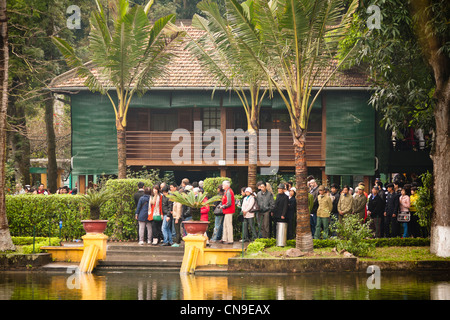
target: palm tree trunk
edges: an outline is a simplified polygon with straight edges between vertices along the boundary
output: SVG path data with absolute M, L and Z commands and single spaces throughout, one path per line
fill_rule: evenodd
M 121 179 L 125 179 L 126 177 L 126 172 L 127 168 L 126 163 L 126 131 L 124 127 L 119 124 L 118 123 L 117 130 L 117 139 L 118 161 L 118 178 Z
M 252 188 L 252 190 L 256 190 L 257 167 L 257 152 L 258 148 L 257 147 L 258 143 L 257 138 L 257 130 L 256 130 L 250 125 L 248 126 L 249 138 L 249 152 L 248 179 L 248 186 Z
M 7 20 L 6 9 L 6 0 L 0 0 L 0 82 L 2 86 L 0 104 L 0 251 L 15 250 L 15 247 L 12 241 L 10 233 L 6 214 L 5 183 L 6 144 L 6 124 L 8 97 L 8 65 L 9 61 L 8 42 Z
M 300 134 L 293 134 L 294 143 L 295 161 L 296 191 L 297 215 L 296 240 L 296 248 L 305 252 L 313 252 L 313 244 L 310 226 L 310 216 L 308 206 L 308 200 L 307 175 L 306 154 L 305 149 L 306 135 L 306 131 L 302 130 Z

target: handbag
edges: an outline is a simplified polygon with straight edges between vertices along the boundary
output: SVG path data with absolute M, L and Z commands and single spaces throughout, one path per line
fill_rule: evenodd
M 254 203 L 252 207 L 249 211 L 249 212 L 254 213 L 258 213 L 260 210 L 259 204 L 258 203 L 255 197 L 254 199 Z
M 214 209 L 214 213 L 216 216 L 220 216 L 224 215 L 223 212 L 223 211 L 222 207 L 218 206 L 217 205 Z
M 162 213 L 161 215 L 162 209 L 162 202 L 160 198 L 159 205 L 159 213 L 154 213 L 154 211 L 155 205 L 151 205 L 151 211 L 149 215 L 148 216 L 148 220 L 151 221 L 162 221 Z
M 397 216 L 397 221 L 400 222 L 409 222 L 410 220 L 410 212 L 400 212 Z

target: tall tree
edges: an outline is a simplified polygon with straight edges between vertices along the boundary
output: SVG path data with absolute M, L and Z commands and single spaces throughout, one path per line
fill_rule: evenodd
M 9 59 L 8 36 L 6 5 L 6 0 L 0 0 L 0 81 L 1 85 L 0 110 L 0 251 L 16 250 L 11 238 L 6 214 L 5 191 L 5 179 L 6 175 L 5 171 L 6 157 L 6 122 L 8 102 L 8 67 Z
M 347 8 L 343 6 L 342 1 L 332 0 L 290 0 L 268 1 L 260 0 L 248 1 L 241 6 L 236 0 L 230 0 L 227 4 L 227 17 L 244 51 L 242 55 L 245 61 L 253 59 L 269 80 L 268 87 L 278 92 L 285 104 L 290 116 L 295 159 L 297 214 L 296 247 L 303 251 L 313 251 L 312 237 L 310 229 L 308 203 L 308 192 L 306 183 L 307 173 L 305 152 L 306 136 L 309 117 L 313 104 L 326 84 L 336 72 L 341 64 L 334 64 L 337 54 L 339 41 L 343 36 L 351 23 L 351 17 L 357 6 L 358 1 L 353 1 Z M 328 78 L 322 83 L 318 83 L 318 75 L 327 74 Z M 252 9 L 250 19 L 246 18 L 244 6 Z M 312 86 L 321 86 L 316 93 L 312 94 Z M 266 61 L 260 57 L 269 57 Z
M 215 1 L 206 0 L 199 3 L 198 7 L 206 18 L 204 18 L 199 15 L 194 15 L 192 22 L 193 26 L 205 32 L 203 36 L 199 39 L 191 39 L 188 47 L 191 51 L 198 59 L 204 68 L 208 70 L 221 84 L 234 91 L 239 98 L 245 111 L 247 122 L 247 132 L 249 137 L 248 170 L 248 185 L 256 190 L 257 164 L 257 136 L 259 129 L 259 123 L 261 103 L 267 93 L 262 87 L 264 82 L 265 76 L 255 64 L 255 60 L 245 61 L 241 55 L 242 51 L 239 41 L 235 36 L 228 22 L 220 11 L 219 7 Z M 247 18 L 251 12 L 246 12 Z M 249 7 L 243 7 L 249 9 Z
M 342 45 L 342 51 L 347 52 L 346 44 L 352 45 L 359 40 L 358 49 L 353 52 L 352 62 L 367 70 L 374 90 L 370 102 L 383 116 L 382 123 L 386 128 L 396 131 L 405 125 L 420 128 L 427 132 L 433 131 L 435 136 L 431 157 L 433 161 L 434 181 L 434 211 L 432 222 L 430 247 L 432 252 L 442 256 L 450 256 L 450 213 L 447 208 L 450 200 L 449 173 L 446 169 L 450 153 L 449 128 L 450 82 L 450 47 L 449 43 L 450 31 L 448 20 L 450 13 L 450 3 L 444 0 L 391 0 L 387 1 L 375 0 L 370 3 L 380 8 L 381 20 L 379 29 L 368 30 L 366 25 L 367 7 L 361 7 L 358 11 L 359 18 L 355 19 L 353 31 Z
M 178 30 L 173 24 L 175 18 L 174 14 L 163 17 L 151 24 L 147 16 L 153 1 L 149 1 L 145 6 L 136 5 L 131 7 L 128 0 L 117 0 L 111 3 L 114 9 L 111 13 L 111 26 L 100 3 L 96 0 L 97 11 L 92 13 L 89 52 L 91 60 L 91 64 L 84 64 L 67 41 L 57 37 L 53 37 L 54 42 L 63 55 L 70 66 L 76 69 L 78 74 L 82 77 L 86 77 L 85 85 L 92 91 L 98 91 L 107 96 L 112 104 L 116 119 L 118 155 L 118 175 L 120 179 L 126 178 L 126 148 L 125 133 L 127 122 L 127 114 L 130 103 L 135 93 L 142 94 L 151 87 L 153 79 L 157 78 L 165 72 L 165 68 L 173 54 L 168 49 L 185 34 Z M 109 90 L 112 86 L 116 92 L 117 100 L 114 99 Z M 92 65 L 98 69 L 99 73 L 95 75 L 91 70 Z M 102 81 L 106 78 L 106 83 Z

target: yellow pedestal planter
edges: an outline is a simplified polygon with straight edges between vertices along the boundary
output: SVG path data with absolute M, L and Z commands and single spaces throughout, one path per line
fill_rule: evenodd
M 193 235 L 189 234 L 183 238 L 185 245 L 183 260 L 180 272 L 182 274 L 194 273 L 197 267 L 209 265 L 227 265 L 229 258 L 239 255 L 242 251 L 241 249 L 225 248 L 206 248 L 207 237 L 203 235 Z

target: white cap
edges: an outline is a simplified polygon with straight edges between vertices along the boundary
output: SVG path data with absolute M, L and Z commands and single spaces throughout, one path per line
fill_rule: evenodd
M 245 192 L 248 192 L 252 193 L 252 188 L 248 187 L 245 189 Z
M 291 190 L 293 191 L 296 192 L 296 188 L 295 187 L 291 187 L 290 191 Z

